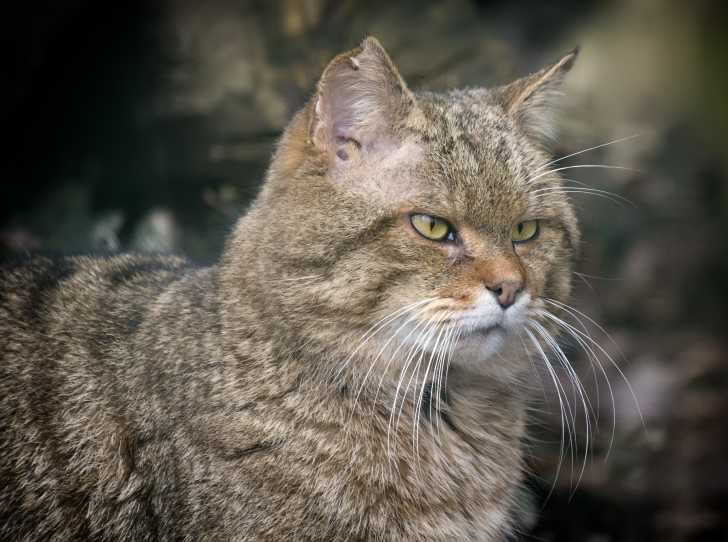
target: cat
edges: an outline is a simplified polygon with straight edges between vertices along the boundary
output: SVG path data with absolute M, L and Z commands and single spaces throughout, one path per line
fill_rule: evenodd
M 579 241 L 577 218 L 549 166 L 548 139 L 553 132 L 552 108 L 577 50 L 539 72 L 498 88 L 412 93 L 381 44 L 370 36 L 355 49 L 335 57 L 325 69 L 309 102 L 296 114 L 280 140 L 258 197 L 233 230 L 218 265 L 201 269 L 180 258 L 126 255 L 53 259 L 38 256 L 1 270 L 0 290 L 0 540 L 256 540 L 481 541 L 504 540 L 514 533 L 531 369 L 521 338 L 530 320 L 551 327 L 538 313 L 546 296 L 564 302 L 569 298 L 571 269 Z

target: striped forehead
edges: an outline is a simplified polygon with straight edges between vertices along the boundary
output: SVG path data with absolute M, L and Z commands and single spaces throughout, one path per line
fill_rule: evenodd
M 428 112 L 430 128 L 429 155 L 434 177 L 441 190 L 448 192 L 459 219 L 481 223 L 504 220 L 511 221 L 515 215 L 525 210 L 526 201 L 527 181 L 531 172 L 535 171 L 535 160 L 527 152 L 519 135 L 500 107 L 487 101 L 487 96 L 473 96 L 477 91 L 456 93 L 445 103 L 434 103 Z

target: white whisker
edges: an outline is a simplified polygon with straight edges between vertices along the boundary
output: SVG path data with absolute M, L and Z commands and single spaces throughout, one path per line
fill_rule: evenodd
M 571 448 L 571 433 L 568 424 L 568 419 L 564 404 L 565 396 L 562 401 L 563 390 L 551 364 L 548 359 L 548 357 L 530 329 L 526 328 L 525 331 L 543 360 L 546 368 L 554 384 L 560 409 L 561 429 L 560 448 L 559 459 L 551 488 L 545 500 L 548 501 L 555 489 L 558 478 L 562 468 L 565 452 L 565 440 L 567 431 L 569 438 Z
M 444 377 L 444 381 L 442 389 L 446 394 L 448 389 L 447 381 L 450 367 L 452 360 L 453 355 L 457 347 L 457 344 L 463 331 L 462 326 L 459 326 L 451 343 L 449 353 L 446 359 Z
M 584 351 L 592 364 L 596 364 L 604 378 L 609 390 L 612 409 L 612 425 L 608 448 L 605 460 L 607 459 L 612 448 L 616 431 L 616 426 L 615 422 L 616 418 L 616 408 L 613 391 L 607 374 L 603 367 L 599 358 L 589 343 L 583 340 L 579 335 L 575 334 L 570 330 L 559 324 L 570 336 L 574 338 Z M 548 315 L 544 314 L 548 319 L 555 322 L 558 317 L 555 316 L 549 313 Z
M 359 340 L 357 346 L 342 364 L 334 377 L 335 382 L 338 378 L 354 357 L 359 350 L 375 335 L 388 324 L 397 318 L 418 307 L 426 303 L 433 302 L 436 298 L 429 298 L 402 307 L 396 310 L 382 318 L 370 327 L 362 336 Z
M 617 205 L 621 206 L 625 203 L 636 208 L 636 204 L 627 198 L 613 192 L 599 189 L 583 187 L 571 187 L 555 186 L 535 190 L 530 193 L 538 199 L 541 199 L 545 196 L 551 194 L 565 195 L 572 194 L 581 194 L 592 195 L 596 197 L 601 197 L 610 201 Z
M 297 282 L 301 281 L 305 282 L 306 281 L 318 279 L 323 277 L 323 275 L 317 275 L 313 275 L 301 276 L 292 277 L 276 279 L 277 282 Z M 270 281 L 273 282 L 275 281 Z
M 580 399 L 584 410 L 584 417 L 586 438 L 584 456 L 581 469 L 576 482 L 572 490 L 572 495 L 576 491 L 585 471 L 587 463 L 591 432 L 591 426 L 589 414 L 593 412 L 588 398 L 579 378 L 563 351 L 555 340 L 542 325 L 535 321 L 530 323 L 546 342 L 557 357 L 561 362 L 562 366 L 566 369 L 568 377 Z M 575 431 L 577 426 L 574 426 Z
M 424 343 L 419 346 L 420 352 L 409 380 L 406 386 L 399 409 L 395 426 L 395 432 L 398 430 L 399 424 L 406 400 L 407 392 L 414 381 L 414 386 L 412 390 L 413 398 L 412 404 L 414 409 L 417 403 L 416 393 L 417 383 L 417 376 L 419 376 L 420 367 L 426 351 L 433 334 L 437 331 L 438 325 L 444 318 L 441 314 L 439 319 L 437 315 L 428 321 L 428 330 L 424 338 Z M 413 411 L 413 423 L 417 421 L 417 412 Z M 396 406 L 396 394 L 395 396 L 395 408 Z M 413 453 L 416 452 L 413 445 Z M 415 429 L 413 426 L 413 433 Z
M 352 415 L 354 414 L 358 400 L 364 388 L 368 378 L 382 354 L 399 332 L 402 329 L 431 307 L 428 303 L 424 308 L 419 308 L 421 309 L 412 315 L 403 323 L 399 327 L 384 344 L 376 355 L 362 381 L 356 394 L 352 409 Z M 408 335 L 405 340 L 410 336 Z
M 632 397 L 638 412 L 643 427 L 646 427 L 639 403 L 635 393 L 625 374 L 607 351 L 590 336 L 547 311 L 542 311 L 543 315 L 564 329 L 569 331 L 574 335 L 578 335 L 593 346 L 599 350 L 619 374 L 625 383 Z M 613 414 L 616 419 L 616 414 L 613 409 Z
M 428 376 L 433 360 L 438 348 L 445 327 L 442 322 L 449 317 L 452 312 L 445 312 L 440 320 L 435 323 L 436 329 L 439 328 L 435 342 L 430 352 L 429 360 L 422 380 L 422 384 L 419 395 L 416 402 L 415 411 L 415 415 L 413 437 L 413 443 L 415 450 L 415 457 L 419 457 L 419 427 L 421 416 L 422 402 L 424 397 L 424 393 L 428 380 Z M 430 400 L 430 420 L 431 418 L 432 390 L 431 387 Z M 433 369 L 433 377 L 434 375 L 434 367 Z
M 437 377 L 437 390 L 435 414 L 437 435 L 440 436 L 440 419 L 442 411 L 442 396 L 444 391 L 443 384 L 444 371 L 451 342 L 454 336 L 456 330 L 456 326 L 451 326 L 447 328 L 440 355 L 438 360 L 439 366 Z
M 417 327 L 424 325 L 423 329 L 419 333 L 417 338 L 411 346 L 405 357 L 405 360 L 400 370 L 400 374 L 394 394 L 393 404 L 390 410 L 390 414 L 387 431 L 387 455 L 391 458 L 390 447 L 390 437 L 394 419 L 399 392 L 406 376 L 406 372 L 412 360 L 417 353 L 418 348 L 421 348 L 420 341 L 423 333 L 428 333 L 430 324 L 437 315 L 434 315 L 430 320 L 418 322 Z M 409 384 L 408 382 L 403 395 L 402 404 L 404 404 Z
M 581 165 L 564 166 L 557 168 L 538 173 L 537 175 L 526 180 L 527 183 L 531 183 L 536 180 L 544 176 L 566 170 L 573 169 L 589 168 L 606 169 L 614 169 L 636 173 L 640 173 L 639 171 L 632 168 L 603 164 L 579 164 Z
M 567 312 L 585 328 L 579 317 L 580 316 L 586 319 L 607 337 L 614 346 L 622 359 L 626 359 L 616 342 L 606 330 L 593 319 L 581 311 L 571 306 L 553 299 L 544 298 L 544 301 Z M 632 397 L 638 412 L 643 428 L 645 425 L 644 420 L 638 400 L 625 374 L 606 351 L 585 333 L 580 333 L 580 335 L 585 335 L 605 356 L 619 374 L 625 383 Z M 605 371 L 601 366 L 601 363 L 598 364 L 607 383 L 612 401 L 613 428 L 612 441 L 614 437 L 616 416 L 616 408 L 614 404 L 614 397 L 612 388 Z M 607 456 L 611 450 L 611 441 L 610 446 Z M 554 319 L 556 316 L 551 315 Z M 568 325 L 562 321 L 562 323 Z
M 640 134 L 632 134 L 634 135 L 627 136 L 598 145 L 575 152 L 551 161 L 536 169 L 535 172 L 537 173 L 556 163 L 569 158 L 594 150 L 640 137 Z

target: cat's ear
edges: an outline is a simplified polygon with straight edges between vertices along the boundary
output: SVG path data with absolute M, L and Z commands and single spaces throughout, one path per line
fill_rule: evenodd
M 344 162 L 352 158 L 352 154 L 361 153 L 392 141 L 396 133 L 397 127 L 414 109 L 415 99 L 381 44 L 375 38 L 367 37 L 358 48 L 338 56 L 327 66 L 318 84 L 316 93 L 313 99 L 309 130 L 309 139 L 312 144 L 329 155 L 332 161 Z
M 538 141 L 545 142 L 554 138 L 556 133 L 555 114 L 558 110 L 558 103 L 562 93 L 562 87 L 564 78 L 574 64 L 579 51 L 578 47 L 556 62 L 529 76 L 519 79 L 512 83 L 495 90 L 500 102 L 508 115 L 512 117 L 524 131 Z

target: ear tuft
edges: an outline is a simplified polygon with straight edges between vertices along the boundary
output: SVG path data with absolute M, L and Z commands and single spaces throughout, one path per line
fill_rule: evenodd
M 513 118 L 525 132 L 536 140 L 541 141 L 553 139 L 556 131 L 554 119 L 562 89 L 563 80 L 572 67 L 579 53 L 578 46 L 556 62 L 529 76 L 525 77 L 495 90 L 507 114 Z

